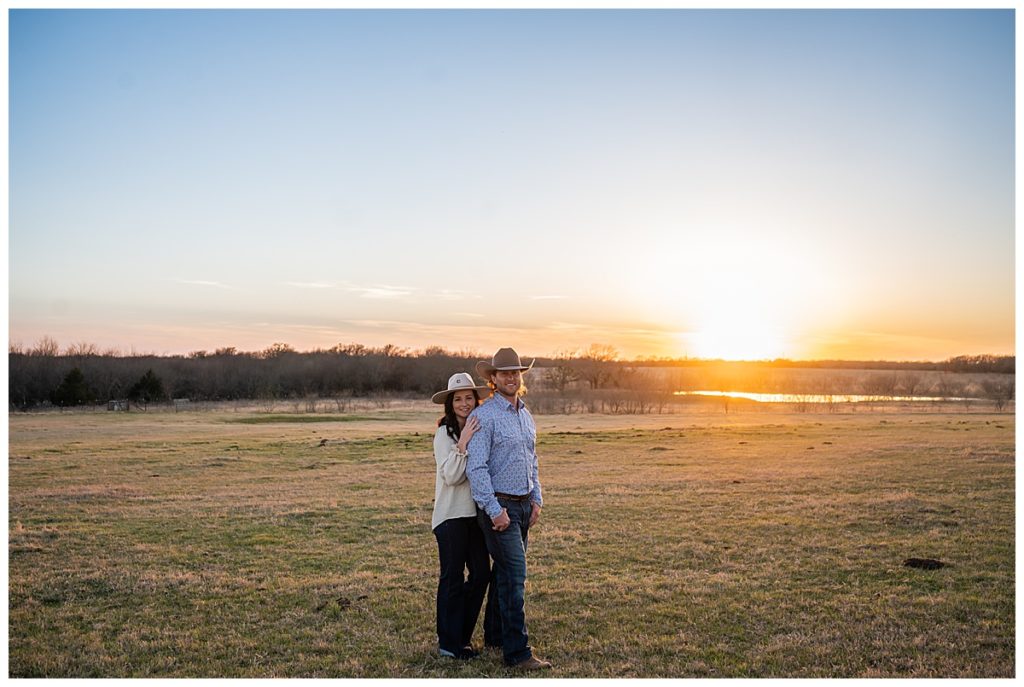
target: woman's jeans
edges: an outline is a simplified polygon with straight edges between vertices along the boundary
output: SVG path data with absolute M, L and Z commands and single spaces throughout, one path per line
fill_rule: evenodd
M 502 646 L 505 664 L 513 665 L 530 658 L 533 653 L 529 645 L 525 617 L 526 552 L 530 517 L 532 513 L 531 501 L 516 501 L 498 497 L 499 506 L 506 509 L 510 522 L 509 527 L 500 532 L 495 531 L 490 517 L 478 507 L 477 517 L 494 564 L 492 587 L 496 587 L 502 630 Z
M 437 594 L 437 634 L 440 649 L 458 655 L 461 648 L 469 645 L 491 576 L 490 563 L 485 542 L 475 517 L 447 519 L 434 529 L 439 551 L 440 571 Z M 490 599 L 493 594 L 488 594 L 488 611 L 485 615 L 485 643 L 496 644 L 501 641 L 500 619 L 497 610 L 497 602 Z

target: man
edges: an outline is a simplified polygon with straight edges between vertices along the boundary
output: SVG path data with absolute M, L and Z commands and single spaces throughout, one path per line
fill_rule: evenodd
M 493 357 L 491 362 L 480 361 L 475 368 L 494 390 L 494 397 L 475 409 L 470 416 L 479 419 L 479 428 L 468 444 L 467 472 L 473 498 L 477 505 L 477 516 L 494 563 L 494 576 L 502 625 L 502 649 L 505 664 L 525 671 L 550 668 L 551 664 L 535 657 L 529 644 L 525 618 L 526 553 L 528 530 L 540 517 L 542 500 L 536 451 L 536 428 L 532 417 L 519 397 L 526 391 L 521 376 L 533 366 L 523 367 L 517 353 L 512 348 L 501 348 Z

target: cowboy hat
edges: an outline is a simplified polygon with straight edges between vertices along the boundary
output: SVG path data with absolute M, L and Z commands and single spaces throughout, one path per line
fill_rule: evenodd
M 485 361 L 479 361 L 476 365 L 476 370 L 479 376 L 489 379 L 492 374 L 497 371 L 519 370 L 525 372 L 532 368 L 535 360 L 531 361 L 530 366 L 523 366 L 519 356 L 513 348 L 502 348 L 495 353 L 490 364 Z
M 445 403 L 448 395 L 457 391 L 466 390 L 475 390 L 479 392 L 488 392 L 491 390 L 486 385 L 480 386 L 475 386 L 471 376 L 467 372 L 454 373 L 449 379 L 447 389 L 436 393 L 430 398 L 434 403 L 441 404 Z

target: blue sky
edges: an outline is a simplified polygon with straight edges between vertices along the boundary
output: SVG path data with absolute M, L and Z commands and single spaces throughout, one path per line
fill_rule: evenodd
M 357 11 L 11 10 L 10 17 L 10 337 L 28 345 L 43 336 L 165 353 L 229 346 L 255 350 L 281 340 L 301 349 L 350 342 L 490 350 L 506 344 L 539 356 L 601 341 L 629 355 L 934 359 L 964 353 L 1013 352 L 1014 200 L 1014 20 L 1012 11 L 596 11 Z

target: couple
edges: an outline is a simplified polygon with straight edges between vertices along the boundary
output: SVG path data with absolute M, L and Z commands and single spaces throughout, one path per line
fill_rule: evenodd
M 520 397 L 526 390 L 521 376 L 533 366 L 523 367 L 518 355 L 512 348 L 501 348 L 489 362 L 479 361 L 475 369 L 488 383 L 477 387 L 469 373 L 456 373 L 449 379 L 448 388 L 433 395 L 432 400 L 446 407 L 433 441 L 437 469 L 432 527 L 439 547 L 440 573 L 437 596 L 437 630 L 440 654 L 453 659 L 471 659 L 479 654 L 469 643 L 487 590 L 483 640 L 487 647 L 501 648 L 505 664 L 525 671 L 552 667 L 534 656 L 528 640 L 525 618 L 526 553 L 528 530 L 540 517 L 542 502 L 536 451 L 536 426 Z M 492 576 L 487 553 L 494 559 L 493 581 L 486 591 Z

